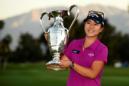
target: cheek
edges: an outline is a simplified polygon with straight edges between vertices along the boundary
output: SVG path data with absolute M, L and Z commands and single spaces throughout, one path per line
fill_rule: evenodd
M 103 29 L 99 28 L 97 30 L 96 28 L 96 33 L 99 34 L 103 31 L 101 30 Z
M 98 30 L 99 33 L 103 31 L 102 27 L 101 29 L 100 27 Z
M 85 34 L 87 30 L 87 26 L 85 24 L 84 28 Z

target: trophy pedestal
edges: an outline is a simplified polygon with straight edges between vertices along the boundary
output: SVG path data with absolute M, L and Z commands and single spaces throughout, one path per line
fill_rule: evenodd
M 64 68 L 60 67 L 59 63 L 60 65 L 60 53 L 56 52 L 54 54 L 53 52 L 53 56 L 54 58 L 52 60 L 47 63 L 46 62 L 47 69 L 58 71 L 59 70 L 65 70 L 67 68 Z
M 62 68 L 58 65 L 60 64 L 50 64 L 48 65 L 47 63 L 46 67 L 47 65 L 47 69 L 54 70 L 54 71 L 65 70 L 65 68 Z

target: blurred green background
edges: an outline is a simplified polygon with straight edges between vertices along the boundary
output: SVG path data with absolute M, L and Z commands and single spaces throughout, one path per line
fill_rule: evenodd
M 56 71 L 46 70 L 46 68 L 44 62 L 42 63 L 32 63 L 34 64 L 30 63 L 18 64 L 8 64 L 7 68 L 5 69 L 7 70 L 0 71 L 0 86 L 66 86 L 66 82 L 68 74 L 68 70 L 62 71 Z M 105 69 L 103 78 L 102 79 L 102 86 L 128 86 L 129 84 L 129 68 L 119 68 L 115 69 L 117 68 L 107 66 Z

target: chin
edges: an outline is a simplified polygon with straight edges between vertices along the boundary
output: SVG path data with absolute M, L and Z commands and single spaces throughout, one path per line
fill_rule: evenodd
M 89 34 L 85 36 L 89 37 L 97 37 L 97 35 Z

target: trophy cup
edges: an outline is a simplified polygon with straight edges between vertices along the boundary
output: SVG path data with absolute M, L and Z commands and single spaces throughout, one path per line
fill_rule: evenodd
M 60 55 L 64 48 L 65 44 L 66 44 L 69 33 L 69 32 L 71 28 L 75 22 L 79 14 L 79 10 L 77 6 L 76 5 L 72 5 L 68 10 L 61 10 L 53 11 L 49 13 L 46 12 L 42 13 L 41 17 L 40 18 L 40 22 L 43 29 L 43 31 L 45 34 L 45 35 L 47 34 L 46 40 L 48 41 L 48 44 L 50 52 L 52 55 L 52 60 L 46 63 L 47 69 L 58 70 L 62 70 L 64 69 L 59 66 L 60 62 Z M 65 16 L 69 16 L 71 11 L 74 8 L 76 8 L 76 13 L 74 18 L 69 28 L 70 29 L 65 28 L 63 24 L 63 18 L 61 17 Z M 43 27 L 43 18 L 46 14 L 49 18 L 49 21 L 52 17 L 54 19 L 54 23 L 53 23 L 52 27 L 51 27 L 46 30 Z

